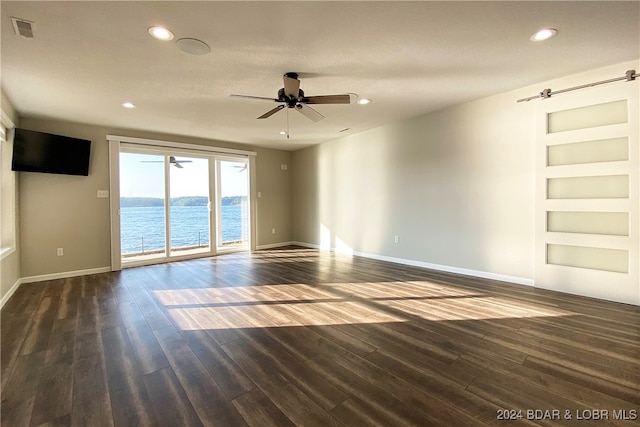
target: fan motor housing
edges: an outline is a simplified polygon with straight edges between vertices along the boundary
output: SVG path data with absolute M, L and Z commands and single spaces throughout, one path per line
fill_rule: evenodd
M 300 99 L 304 97 L 304 92 L 301 88 L 298 92 L 298 97 L 287 97 L 285 94 L 285 90 L 284 88 L 280 88 L 278 92 L 278 98 L 280 102 L 282 102 L 286 103 L 288 108 L 294 108 L 299 101 Z

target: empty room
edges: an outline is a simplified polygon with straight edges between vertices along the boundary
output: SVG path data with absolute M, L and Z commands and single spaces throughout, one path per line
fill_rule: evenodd
M 325 426 L 638 425 L 640 407 L 640 3 L 636 1 L 197 1 L 4 1 L 0 2 L 0 243 L 0 422 L 2 426 Z

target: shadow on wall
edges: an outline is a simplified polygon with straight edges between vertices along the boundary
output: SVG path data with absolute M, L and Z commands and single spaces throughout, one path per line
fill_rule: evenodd
M 320 221 L 320 246 L 324 249 L 334 249 L 349 253 L 354 251 L 380 253 L 384 250 L 384 240 L 393 239 L 393 232 L 390 226 L 389 205 L 389 197 L 392 192 L 389 186 L 388 144 L 372 136 L 372 132 L 366 132 L 321 145 L 318 151 L 318 166 L 317 173 L 318 191 L 317 214 Z

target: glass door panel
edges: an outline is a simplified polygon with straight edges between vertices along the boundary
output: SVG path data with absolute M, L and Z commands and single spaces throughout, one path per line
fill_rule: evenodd
M 209 160 L 205 158 L 178 156 L 169 156 L 170 222 L 170 256 L 185 255 L 210 251 L 209 169 Z
M 217 200 L 218 208 L 217 222 L 218 250 L 247 248 L 249 244 L 249 179 L 247 170 L 248 164 L 246 160 L 217 160 L 218 182 Z
M 121 255 L 123 263 L 165 257 L 166 244 L 165 223 L 165 161 L 162 155 L 120 152 L 120 212 L 121 234 Z

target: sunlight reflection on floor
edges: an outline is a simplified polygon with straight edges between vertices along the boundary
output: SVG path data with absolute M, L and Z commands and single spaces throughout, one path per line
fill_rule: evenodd
M 420 282 L 333 283 L 325 285 L 313 286 L 306 284 L 283 284 L 173 290 L 154 290 L 154 295 L 183 330 L 252 328 L 317 325 L 334 325 L 394 322 L 405 322 L 418 319 L 434 321 L 479 320 L 558 316 L 569 316 L 570 312 L 539 304 L 533 305 L 505 297 L 499 297 L 437 283 Z

